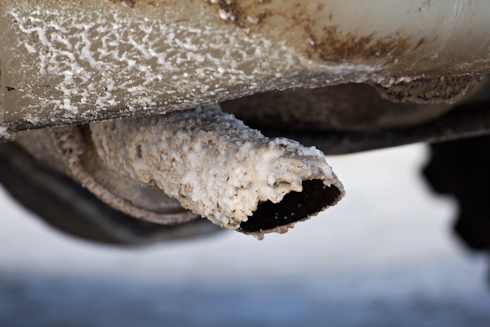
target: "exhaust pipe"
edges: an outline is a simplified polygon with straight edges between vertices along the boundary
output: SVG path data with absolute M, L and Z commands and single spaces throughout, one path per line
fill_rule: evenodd
M 264 233 L 275 232 L 284 233 L 298 221 L 302 221 L 337 203 L 345 193 L 342 185 L 326 162 L 323 154 L 315 148 L 307 148 L 294 141 L 283 138 L 269 139 L 256 130 L 251 129 L 235 118 L 212 107 L 207 106 L 155 116 L 107 121 L 90 124 L 90 135 L 97 153 L 104 163 L 125 178 L 130 178 L 149 188 L 158 188 L 179 201 L 182 206 L 210 220 L 219 226 L 263 238 Z

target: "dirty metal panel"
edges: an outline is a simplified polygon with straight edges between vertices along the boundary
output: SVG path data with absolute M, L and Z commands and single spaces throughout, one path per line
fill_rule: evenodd
M 194 1 L 190 0 L 168 1 L 110 0 L 62 1 L 4 0 L 0 2 L 0 63 L 1 67 L 0 114 L 0 132 L 127 116 L 138 116 L 193 107 L 266 91 L 304 86 L 331 85 L 346 82 L 373 81 L 384 85 L 420 77 L 482 73 L 490 71 L 490 21 L 486 15 L 490 10 L 490 2 L 483 0 L 433 0 L 395 1 L 381 0 L 366 2 L 347 0 L 280 1 L 276 0 Z

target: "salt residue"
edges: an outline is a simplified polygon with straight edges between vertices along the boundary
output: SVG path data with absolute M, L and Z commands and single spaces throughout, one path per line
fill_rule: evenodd
M 64 6 L 56 2 L 43 2 L 35 5 L 28 2 L 11 2 L 5 8 L 3 20 L 8 28 L 4 33 L 9 40 L 9 54 L 2 59 L 2 79 L 18 89 L 9 95 L 12 102 L 7 105 L 17 117 L 31 115 L 31 125 L 52 124 L 51 117 L 55 117 L 58 122 L 82 122 L 89 119 L 141 114 L 149 110 L 160 111 L 163 103 L 166 110 L 190 108 L 205 103 L 214 103 L 236 97 L 279 88 L 293 87 L 325 81 L 321 76 L 327 76 L 333 81 L 356 71 L 373 71 L 372 67 L 314 64 L 277 39 L 271 40 L 260 34 L 249 34 L 220 20 L 212 7 L 207 11 L 197 6 L 173 5 L 175 10 L 162 10 L 156 15 L 139 13 L 137 9 L 126 10 L 120 6 L 98 1 L 88 1 L 83 5 Z M 193 15 L 199 15 L 199 19 L 193 19 Z
M 343 195 L 343 187 L 326 162 L 323 154 L 314 147 L 307 148 L 294 141 L 282 138 L 269 139 L 256 130 L 250 129 L 232 115 L 223 113 L 210 107 L 205 107 L 151 117 L 117 120 L 91 124 L 91 134 L 99 156 L 116 171 L 150 186 L 155 186 L 164 190 L 166 194 L 178 199 L 183 207 L 193 211 L 228 229 L 236 229 L 252 215 L 260 202 L 270 201 L 274 203 L 280 202 L 286 194 L 292 191 L 302 192 L 302 182 L 306 180 L 321 180 L 325 186 L 335 186 L 342 193 L 331 205 L 335 204 Z M 285 231 L 280 228 L 273 231 Z
M 8 129 L 8 126 L 6 126 L 0 125 L 0 142 L 12 141 L 14 140 L 16 135 L 15 132 L 12 131 Z

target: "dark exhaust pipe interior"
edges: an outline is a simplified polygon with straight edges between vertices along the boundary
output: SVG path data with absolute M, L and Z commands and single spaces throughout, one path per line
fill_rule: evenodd
M 254 213 L 247 221 L 240 224 L 239 232 L 250 233 L 264 231 L 295 222 L 316 214 L 337 201 L 341 193 L 339 189 L 333 185 L 329 187 L 324 185 L 321 180 L 310 180 L 302 182 L 303 192 L 291 192 L 284 196 L 283 200 L 278 203 L 274 203 L 270 201 L 263 202 L 259 204 L 257 209 Z

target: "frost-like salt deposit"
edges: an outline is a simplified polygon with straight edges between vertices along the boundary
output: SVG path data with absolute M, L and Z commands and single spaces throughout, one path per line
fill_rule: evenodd
M 303 191 L 302 182 L 310 180 L 321 180 L 324 186 L 337 188 L 339 195 L 330 203 L 326 203 L 323 208 L 333 205 L 343 196 L 343 187 L 326 162 L 323 154 L 315 148 L 305 148 L 295 141 L 282 138 L 269 139 L 256 130 L 250 129 L 232 115 L 223 113 L 210 107 L 206 107 L 143 118 L 116 120 L 91 124 L 91 135 L 100 158 L 116 171 L 150 186 L 155 186 L 164 190 L 166 194 L 178 199 L 182 206 L 206 217 L 220 226 L 231 229 L 237 229 L 253 215 L 259 203 L 267 201 L 278 203 L 290 192 L 299 192 Z M 287 227 L 282 226 L 273 230 L 283 232 Z
M 0 125 L 0 142 L 9 141 L 10 141 L 14 140 L 15 136 L 15 133 L 9 130 L 7 126 Z
M 10 2 L 5 5 L 2 21 L 7 28 L 3 33 L 9 44 L 9 54 L 2 57 L 2 79 L 17 89 L 9 94 L 9 102 L 3 104 L 33 126 L 53 124 L 52 117 L 58 124 L 80 122 L 92 119 L 157 112 L 189 108 L 208 103 L 215 103 L 232 98 L 273 89 L 299 86 L 323 81 L 318 76 L 328 75 L 332 79 L 343 79 L 346 73 L 357 71 L 373 72 L 373 67 L 341 65 L 315 65 L 291 48 L 283 41 L 271 40 L 259 34 L 249 34 L 219 19 L 214 9 L 198 4 L 173 4 L 172 10 L 158 10 L 158 14 L 126 9 L 108 2 L 86 0 L 83 5 L 63 5 L 56 2 L 44 2 L 34 5 L 29 2 Z

